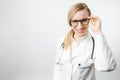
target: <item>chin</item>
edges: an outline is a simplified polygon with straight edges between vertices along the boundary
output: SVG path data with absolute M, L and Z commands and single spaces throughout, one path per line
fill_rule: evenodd
M 78 36 L 82 36 L 86 35 L 88 31 L 84 31 L 86 32 L 77 32 Z

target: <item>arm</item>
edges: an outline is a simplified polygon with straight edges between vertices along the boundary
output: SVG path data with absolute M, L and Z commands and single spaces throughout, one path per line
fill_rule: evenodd
M 94 55 L 95 61 L 95 68 L 100 71 L 109 71 L 114 70 L 115 66 L 115 61 L 112 54 L 111 49 L 109 47 L 103 34 L 102 33 L 98 35 L 97 35 L 94 37 L 95 41 L 95 57 Z
M 110 71 L 114 69 L 116 64 L 114 59 L 112 55 L 111 49 L 110 49 L 104 36 L 102 33 L 101 26 L 101 22 L 99 17 L 95 16 L 91 15 L 93 16 L 88 17 L 90 18 L 90 26 L 94 35 L 95 43 L 95 55 L 94 56 L 95 60 L 94 64 L 95 62 L 95 68 L 100 71 Z
M 53 76 L 53 80 L 61 80 L 61 67 L 59 63 L 59 62 L 61 58 L 61 45 L 63 41 L 63 38 L 59 38 L 57 42 L 56 51 L 55 61 L 54 68 Z
M 60 66 L 56 64 L 54 66 L 53 79 L 54 80 L 61 80 L 60 77 L 61 79 L 60 70 Z

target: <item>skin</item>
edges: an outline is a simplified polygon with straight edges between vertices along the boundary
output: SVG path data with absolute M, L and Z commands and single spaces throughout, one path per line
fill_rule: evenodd
M 74 28 L 73 26 L 72 28 L 75 33 L 73 36 L 73 38 L 77 41 L 85 35 L 87 35 L 85 34 L 89 31 L 88 30 L 89 25 L 91 29 L 95 35 L 97 35 L 101 33 L 102 33 L 101 28 L 101 22 L 99 17 L 98 16 L 94 16 L 94 15 L 89 16 L 88 12 L 86 9 L 82 10 L 81 10 L 76 13 L 72 18 L 72 20 L 80 20 L 85 18 L 89 18 L 90 20 L 88 24 L 84 25 L 83 26 L 80 22 L 77 27 Z

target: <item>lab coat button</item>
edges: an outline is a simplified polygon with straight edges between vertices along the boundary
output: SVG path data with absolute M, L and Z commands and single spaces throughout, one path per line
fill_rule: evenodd
M 80 62 L 78 65 L 79 66 L 81 66 Z

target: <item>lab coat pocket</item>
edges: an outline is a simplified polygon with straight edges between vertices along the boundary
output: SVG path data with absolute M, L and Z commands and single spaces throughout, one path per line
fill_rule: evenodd
M 85 80 L 87 76 L 89 73 L 91 66 L 92 65 L 78 65 L 78 67 L 77 67 L 73 76 L 73 80 Z

